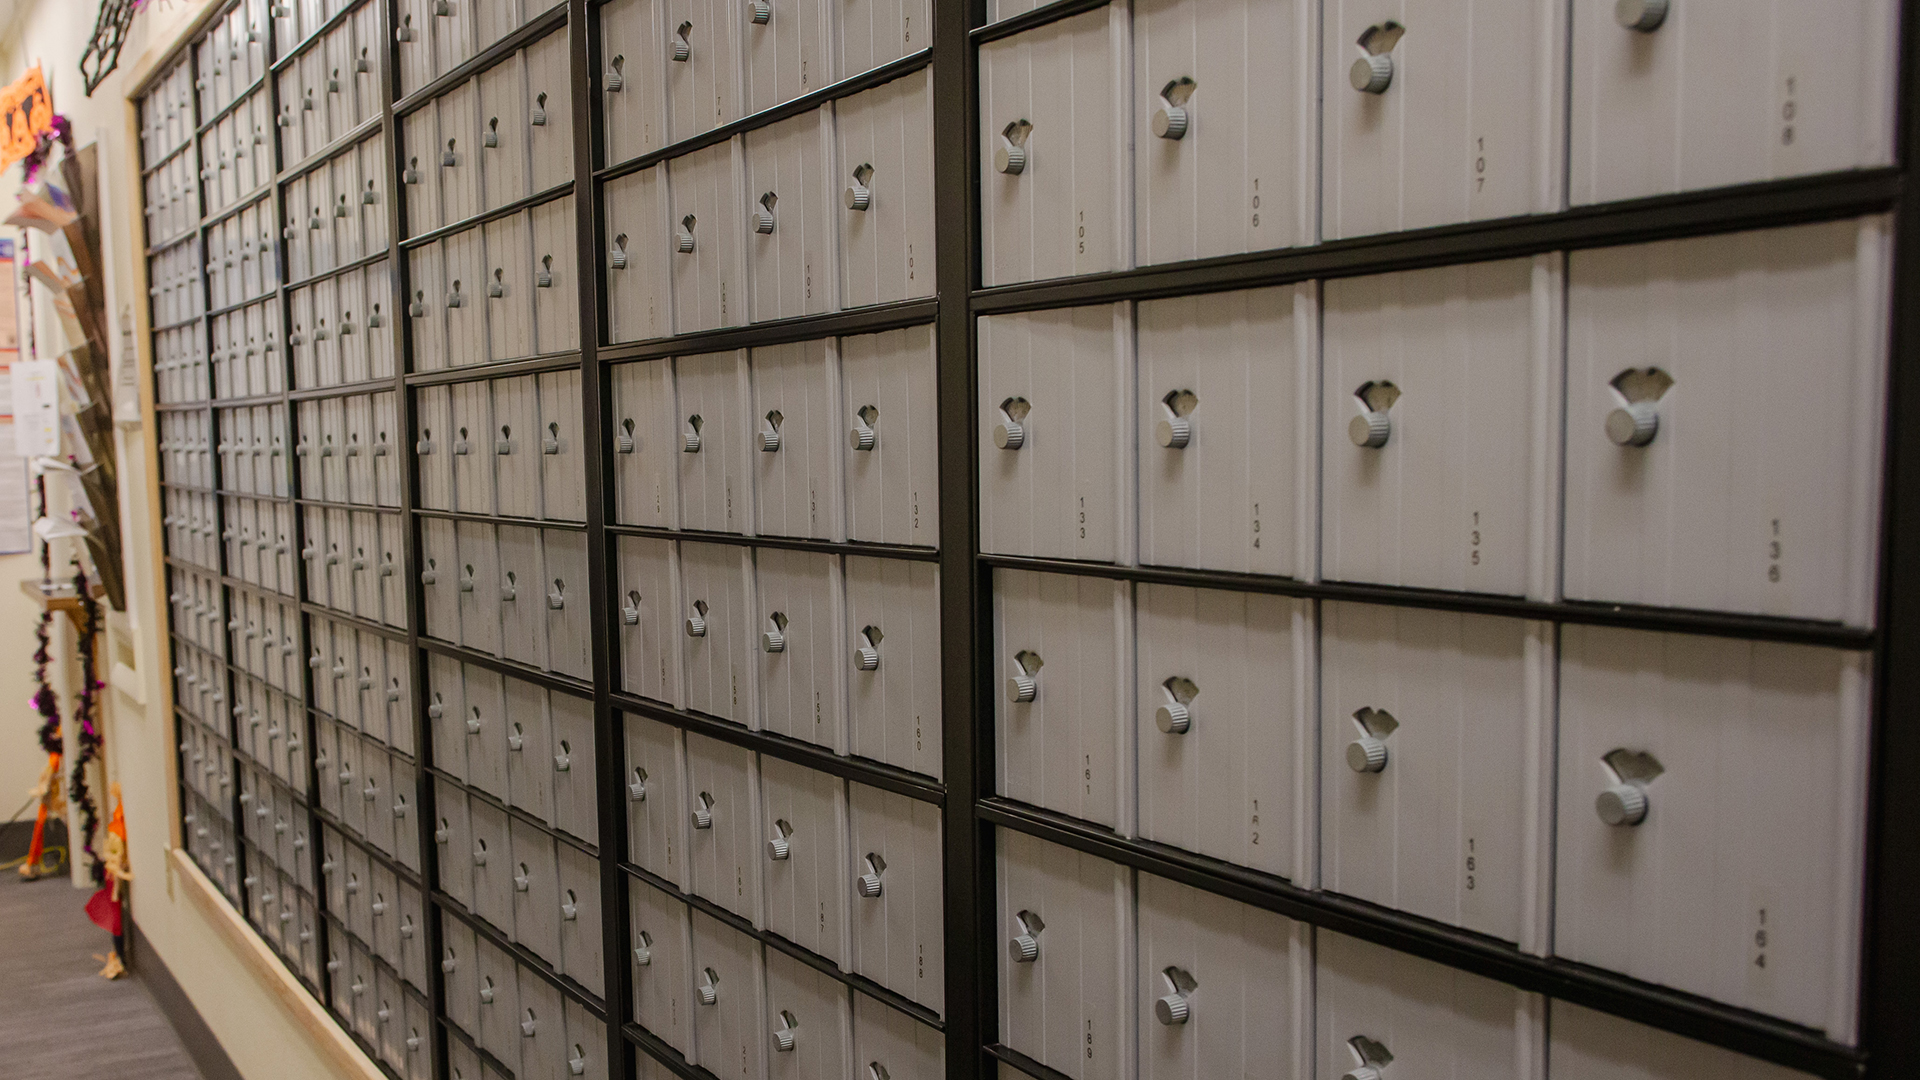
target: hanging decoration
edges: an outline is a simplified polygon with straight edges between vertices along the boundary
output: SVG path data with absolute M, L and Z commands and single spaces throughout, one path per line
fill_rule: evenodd
M 37 645 L 33 655 L 35 692 L 30 701 L 42 720 L 38 733 L 39 744 L 49 755 L 58 755 L 63 751 L 58 699 L 49 682 L 48 672 L 51 661 L 50 644 L 54 611 L 50 605 L 42 607 L 35 633 Z M 43 474 L 35 477 L 37 505 L 36 521 L 47 516 L 46 482 Z M 43 541 L 39 552 L 43 583 L 51 583 L 51 544 Z
M 79 62 L 86 96 L 90 97 L 96 88 L 116 69 L 121 50 L 134 17 L 145 5 L 145 0 L 102 0 L 90 40 Z
M 52 130 L 41 136 L 34 147 L 23 158 L 23 184 L 31 185 L 35 182 L 56 144 L 71 153 L 74 148 L 70 121 L 63 115 L 55 114 Z
M 37 645 L 33 654 L 35 691 L 29 702 L 42 719 L 37 734 L 41 748 L 48 754 L 48 762 L 33 793 L 39 805 L 27 860 L 19 869 L 21 875 L 31 881 L 59 869 L 45 865 L 45 830 L 47 821 L 65 815 L 65 799 L 60 782 L 63 745 L 58 699 L 49 682 L 50 638 L 54 614 L 50 605 L 42 608 L 35 632 Z M 39 547 L 43 582 L 51 582 L 51 546 L 43 542 Z M 44 475 L 36 477 L 37 517 L 44 517 L 47 507 Z
M 100 827 L 99 810 L 88 782 L 88 767 L 98 761 L 103 741 L 96 723 L 97 691 L 105 685 L 96 678 L 96 653 L 99 604 L 91 598 L 86 571 L 76 562 L 74 587 L 81 609 L 77 638 L 80 667 L 80 682 L 73 709 L 73 729 L 79 746 L 73 755 L 69 774 L 68 799 L 80 812 L 79 848 L 87 858 L 89 876 L 96 886 L 104 885 L 107 879 L 105 864 L 95 846 Z
M 13 83 L 0 89 L 0 169 L 26 157 L 54 134 L 56 116 L 51 105 L 50 94 L 40 68 L 37 64 Z

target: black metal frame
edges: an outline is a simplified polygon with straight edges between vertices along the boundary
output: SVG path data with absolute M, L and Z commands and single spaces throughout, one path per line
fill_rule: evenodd
M 983 0 L 935 0 L 932 47 L 627 162 L 606 162 L 600 122 L 599 0 L 567 0 L 398 101 L 397 0 L 380 0 L 385 40 L 381 114 L 300 164 L 281 167 L 265 192 L 278 226 L 283 185 L 373 134 L 385 142 L 389 249 L 353 265 L 388 261 L 391 311 L 407 296 L 406 249 L 562 196 L 575 198 L 581 347 L 507 364 L 408 374 L 409 326 L 391 319 L 396 375 L 352 385 L 295 391 L 290 350 L 282 358 L 286 392 L 217 405 L 255 404 L 295 402 L 392 389 L 410 442 L 415 421 L 409 387 L 563 370 L 581 372 L 588 503 L 586 524 L 540 523 L 587 532 L 590 581 L 609 583 L 619 537 L 692 535 L 616 524 L 602 436 L 612 422 L 608 363 L 925 325 L 936 333 L 941 527 L 938 549 L 698 534 L 703 541 L 938 562 L 941 579 L 943 782 L 639 698 L 618 689 L 618 612 L 606 587 L 591 588 L 591 685 L 423 638 L 424 596 L 409 584 L 410 630 L 374 626 L 297 598 L 300 610 L 406 641 L 412 660 L 422 888 L 430 906 L 468 923 L 529 966 L 550 973 L 438 890 L 432 830 L 435 773 L 425 707 L 428 654 L 450 656 L 594 702 L 605 999 L 553 980 L 607 1023 L 609 1076 L 630 1077 L 638 1054 L 689 1080 L 712 1077 L 629 1021 L 627 882 L 661 882 L 627 860 L 623 714 L 635 714 L 942 807 L 947 1015 L 931 1012 L 696 897 L 692 906 L 945 1033 L 949 1080 L 988 1078 L 1002 1065 L 1044 1080 L 1062 1075 L 998 1043 L 994 829 L 1011 829 L 1298 919 L 1548 995 L 1833 1079 L 1920 1074 L 1920 928 L 1897 913 L 1920 889 L 1920 788 L 1899 781 L 1920 768 L 1920 728 L 1904 721 L 1920 704 L 1920 433 L 1905 418 L 1920 413 L 1920 304 L 1897 301 L 1920 296 L 1920 190 L 1909 180 L 1920 138 L 1920 0 L 1903 6 L 1896 165 L 1063 279 L 981 288 L 976 50 L 982 44 L 1104 6 L 1109 0 L 1060 0 L 987 26 Z M 1896 226 L 1879 607 L 1874 628 L 1727 613 L 1516 598 L 1251 575 L 986 555 L 977 546 L 975 318 L 984 315 L 1222 291 L 1853 217 L 1891 212 Z M 1523 953 L 1510 944 L 1110 831 L 993 794 L 991 573 L 1001 567 L 1287 595 L 1867 650 L 1876 655 L 1859 1046 L 1848 1046 L 1797 1025 L 1566 961 Z M 931 66 L 934 98 L 935 297 L 642 342 L 602 344 L 607 302 L 598 256 L 605 182 Z M 406 237 L 399 173 L 401 118 L 533 41 L 559 29 L 569 33 L 575 137 L 572 181 L 419 236 Z M 398 511 L 410 521 L 403 570 L 410 584 L 421 558 L 412 518 L 497 519 L 419 509 L 418 469 L 408 465 Z M 449 1039 L 439 967 L 429 964 L 437 1056 L 444 1067 Z M 314 32 L 245 91 L 277 96 L 277 75 L 321 40 Z M 204 266 L 206 229 L 262 194 L 258 190 L 155 251 L 197 241 Z M 213 456 L 211 490 L 161 479 L 165 489 L 208 494 L 222 515 L 219 457 Z M 254 588 L 226 575 L 224 547 L 219 571 L 167 559 L 244 592 Z M 203 411 L 214 431 L 214 401 L 159 405 L 159 412 Z M 428 958 L 440 956 L 439 920 L 427 919 Z M 290 281 L 271 292 L 285 326 Z M 176 325 L 198 322 L 210 353 L 212 311 Z M 313 746 L 312 675 L 302 704 Z M 369 0 L 360 0 L 327 21 L 338 26 Z M 298 491 L 296 467 L 287 455 L 288 491 Z M 218 114 L 188 135 L 192 150 Z M 302 497 L 259 500 L 334 506 Z M 308 795 L 315 822 L 331 820 Z

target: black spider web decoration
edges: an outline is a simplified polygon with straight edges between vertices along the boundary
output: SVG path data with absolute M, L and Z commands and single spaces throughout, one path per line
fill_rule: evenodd
M 92 36 L 79 62 L 87 98 L 116 69 L 121 50 L 131 23 L 141 5 L 139 0 L 102 0 Z

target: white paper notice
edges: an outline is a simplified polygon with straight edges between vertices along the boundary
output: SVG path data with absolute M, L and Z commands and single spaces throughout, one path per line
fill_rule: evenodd
M 15 451 L 15 441 L 6 430 L 14 426 L 11 420 L 0 419 L 0 555 L 30 551 L 32 518 L 29 495 L 29 481 L 25 459 Z
M 59 375 L 56 361 L 26 361 L 13 364 L 11 374 L 15 445 L 16 453 L 23 458 L 60 455 Z

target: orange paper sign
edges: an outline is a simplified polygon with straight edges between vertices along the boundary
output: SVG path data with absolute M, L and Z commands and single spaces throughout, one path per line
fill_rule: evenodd
M 54 116 L 48 91 L 40 68 L 36 66 L 14 83 L 0 91 L 0 170 L 9 167 L 33 151 L 41 134 L 52 132 Z

